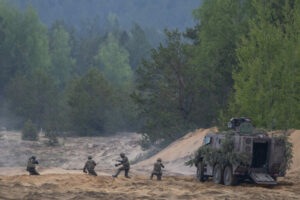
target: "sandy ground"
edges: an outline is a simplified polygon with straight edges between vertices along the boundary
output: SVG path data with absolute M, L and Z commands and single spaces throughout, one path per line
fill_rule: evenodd
M 289 137 L 290 140 L 293 144 L 293 163 L 291 169 L 294 170 L 299 170 L 300 172 L 300 130 L 294 130 L 296 131 L 292 131 L 290 136 Z
M 198 182 L 194 176 L 196 168 L 184 166 L 184 162 L 188 160 L 190 155 L 202 144 L 203 138 L 206 133 L 215 131 L 215 129 L 199 129 L 176 141 L 152 157 L 136 164 L 131 167 L 131 179 L 124 178 L 123 175 L 116 179 L 110 176 L 116 170 L 113 166 L 114 161 L 110 157 L 118 158 L 117 151 L 126 150 L 131 159 L 139 155 L 144 153 L 137 144 L 138 138 L 135 134 L 126 136 L 120 143 L 120 136 L 108 138 L 70 138 L 59 147 L 44 149 L 44 144 L 40 143 L 28 143 L 19 141 L 17 133 L 8 136 L 4 135 L 0 141 L 0 160 L 3 164 L 0 168 L 0 199 L 48 200 L 61 199 L 71 200 L 92 199 L 116 199 L 120 200 L 125 199 L 141 199 L 145 200 L 150 199 L 169 199 L 173 200 L 200 199 L 256 199 L 261 200 L 278 199 L 300 199 L 300 130 L 291 131 L 290 140 L 294 146 L 294 155 L 292 168 L 288 173 L 286 177 L 278 179 L 278 184 L 274 186 L 262 186 L 254 184 L 249 181 L 233 187 L 227 187 L 223 185 L 217 185 L 210 181 L 203 183 Z M 23 158 L 26 162 L 27 156 L 24 152 L 31 151 L 37 151 L 39 156 L 44 154 L 49 155 L 51 162 L 46 159 L 42 160 L 49 166 L 42 166 L 38 169 L 42 176 L 28 176 L 21 162 L 17 165 L 11 162 L 5 163 L 5 159 L 9 158 L 9 155 L 18 155 L 14 158 L 23 159 L 19 155 L 19 151 L 22 151 Z M 86 150 L 96 155 L 96 160 L 99 164 L 96 169 L 99 176 L 95 177 L 83 174 L 76 166 L 85 161 Z M 164 174 L 163 181 L 149 180 L 149 174 L 152 169 L 154 161 L 159 157 L 162 158 L 166 167 Z M 55 159 L 58 155 L 64 158 L 63 163 L 60 159 Z
M 54 147 L 45 145 L 46 139 L 41 133 L 39 141 L 21 141 L 21 132 L 8 131 L 0 132 L 0 167 L 25 167 L 28 159 L 30 156 L 35 155 L 40 163 L 40 167 L 45 168 L 59 168 L 71 170 L 78 169 L 82 169 L 88 155 L 91 155 L 101 169 L 110 169 L 116 163 L 115 159 L 120 159 L 119 155 L 122 151 L 127 155 L 130 161 L 134 160 L 147 152 L 142 150 L 139 144 L 140 135 L 133 133 L 126 133 L 117 135 L 110 137 L 77 137 L 59 138 L 60 145 Z M 4 173 L 1 169 L 0 174 Z
M 184 163 L 189 160 L 191 155 L 193 155 L 196 150 L 202 145 L 204 136 L 208 133 L 216 132 L 217 130 L 218 129 L 214 128 L 209 129 L 199 129 L 192 132 L 179 139 L 168 146 L 155 155 L 148 159 L 140 162 L 138 164 L 134 165 L 134 169 L 140 171 L 144 171 L 151 172 L 153 163 L 156 162 L 157 158 L 161 158 L 165 166 L 166 164 L 166 169 L 164 170 L 166 173 L 175 175 L 178 174 L 190 175 L 194 175 L 196 169 L 193 167 L 186 166 Z
M 18 175 L 16 176 L 0 176 L 0 199 L 47 200 L 65 199 L 66 200 L 90 200 L 94 199 L 109 200 L 139 200 L 146 200 L 151 199 L 160 200 L 169 199 L 173 200 L 202 199 L 254 199 L 259 200 L 300 199 L 300 172 L 298 171 L 289 174 L 286 178 L 280 179 L 278 185 L 270 187 L 259 186 L 249 183 L 244 183 L 238 186 L 232 187 L 228 187 L 221 185 L 217 185 L 211 182 L 199 183 L 193 176 L 165 176 L 161 182 L 155 180 L 151 181 L 148 176 L 133 176 L 130 180 L 122 177 L 116 179 L 109 176 L 102 175 L 97 177 L 93 177 L 89 175 L 77 174 L 51 174 L 39 176 Z

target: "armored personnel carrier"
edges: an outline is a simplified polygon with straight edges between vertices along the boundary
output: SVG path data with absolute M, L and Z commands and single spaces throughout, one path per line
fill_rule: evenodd
M 193 162 L 197 168 L 197 179 L 202 182 L 207 180 L 209 177 L 213 177 L 214 184 L 234 185 L 245 179 L 250 179 L 259 184 L 276 184 L 277 177 L 284 176 L 290 162 L 291 155 L 287 155 L 287 137 L 272 137 L 268 136 L 267 132 L 262 131 L 253 127 L 249 119 L 241 117 L 243 118 L 232 118 L 228 124 L 228 127 L 232 130 L 224 132 L 207 134 L 204 138 L 203 144 L 199 149 L 196 154 Z

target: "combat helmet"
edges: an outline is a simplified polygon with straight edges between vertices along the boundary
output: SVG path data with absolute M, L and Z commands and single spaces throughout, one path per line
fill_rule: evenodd
M 125 157 L 125 153 L 120 153 L 120 157 L 123 157 L 121 158 Z
M 88 159 L 92 159 L 92 156 L 90 155 L 89 154 Z
M 158 157 L 157 162 L 162 162 L 162 160 L 163 159 L 159 158 Z

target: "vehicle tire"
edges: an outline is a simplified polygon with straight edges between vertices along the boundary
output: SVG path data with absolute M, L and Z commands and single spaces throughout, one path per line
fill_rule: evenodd
M 232 170 L 232 166 L 228 165 L 230 166 L 226 166 L 224 172 L 224 176 L 223 181 L 224 179 L 224 185 L 228 186 L 232 186 L 237 184 L 238 180 L 238 178 L 234 175 L 233 174 Z
M 205 181 L 204 176 L 204 167 L 203 162 L 199 162 L 197 165 L 197 178 L 200 182 L 204 182 Z
M 277 177 L 276 176 L 272 176 L 272 178 L 276 181 L 277 181 Z
M 223 170 L 221 166 L 222 165 L 216 164 L 213 170 L 213 182 L 217 184 L 222 184 L 223 182 Z

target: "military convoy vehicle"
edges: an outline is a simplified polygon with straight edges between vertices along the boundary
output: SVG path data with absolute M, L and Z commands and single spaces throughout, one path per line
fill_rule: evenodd
M 277 177 L 285 175 L 286 165 L 287 159 L 285 158 L 286 154 L 286 142 L 278 137 L 270 137 L 266 132 L 260 131 L 256 131 L 248 118 L 232 118 L 227 126 L 233 130 L 225 132 L 208 134 L 204 137 L 203 146 L 200 147 L 194 161 L 197 168 L 197 179 L 202 182 L 206 181 L 209 177 L 213 177 L 214 184 L 234 185 L 245 179 L 250 179 L 259 184 L 276 184 Z

